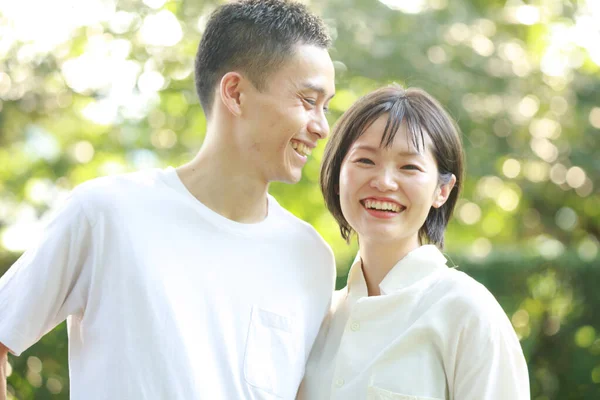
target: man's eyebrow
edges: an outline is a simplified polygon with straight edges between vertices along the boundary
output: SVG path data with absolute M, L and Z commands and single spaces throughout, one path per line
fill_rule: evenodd
M 311 90 L 316 92 L 323 96 L 327 96 L 327 92 L 323 86 L 318 85 L 311 82 L 305 82 L 301 84 L 301 88 Z M 326 100 L 328 101 L 332 99 L 335 95 L 335 93 L 334 93 Z

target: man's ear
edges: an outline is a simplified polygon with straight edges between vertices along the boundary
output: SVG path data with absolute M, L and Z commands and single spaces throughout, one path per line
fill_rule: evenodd
M 448 182 L 442 184 L 437 188 L 434 196 L 434 200 L 432 204 L 433 207 L 438 208 L 442 206 L 447 200 L 456 182 L 456 178 L 454 174 L 452 174 Z
M 233 115 L 240 116 L 242 112 L 241 109 L 241 94 L 243 83 L 243 77 L 237 72 L 227 72 L 221 79 L 219 87 L 219 93 L 221 101 Z

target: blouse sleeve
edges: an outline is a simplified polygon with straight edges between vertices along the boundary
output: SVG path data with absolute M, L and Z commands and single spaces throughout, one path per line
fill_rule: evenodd
M 483 301 L 482 305 L 487 303 L 487 310 L 478 309 L 479 313 L 469 317 L 467 322 L 461 331 L 456 350 L 456 363 L 451 383 L 451 399 L 460 400 L 530 400 L 530 392 L 527 365 L 519 341 L 509 320 L 500 306 L 489 293 L 490 302 Z

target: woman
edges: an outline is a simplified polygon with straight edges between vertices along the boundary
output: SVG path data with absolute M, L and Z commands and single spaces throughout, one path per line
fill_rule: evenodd
M 402 399 L 511 400 L 530 399 L 527 367 L 519 342 L 508 319 L 496 300 L 484 287 L 462 272 L 448 267 L 441 251 L 444 243 L 444 232 L 459 195 L 463 172 L 463 150 L 456 125 L 436 100 L 420 89 L 403 89 L 397 85 L 371 92 L 355 104 L 341 117 L 326 148 L 321 175 L 321 185 L 327 205 L 340 226 L 342 235 L 348 242 L 353 232 L 358 235 L 359 251 L 349 273 L 347 287 L 335 294 L 338 300 L 323 325 L 308 362 L 305 378 L 298 395 L 300 399 L 312 400 L 327 399 Z

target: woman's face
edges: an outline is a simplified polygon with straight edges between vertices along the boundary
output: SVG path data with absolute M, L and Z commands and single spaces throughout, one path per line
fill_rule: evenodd
M 405 123 L 401 124 L 392 144 L 387 148 L 380 146 L 388 115 L 384 114 L 366 129 L 362 136 L 351 145 L 341 165 L 339 185 L 340 204 L 344 216 L 359 238 L 361 244 L 372 242 L 389 242 L 393 245 L 415 248 L 419 245 L 418 232 L 423 225 L 432 206 L 439 207 L 445 202 L 455 181 L 454 177 L 448 185 L 439 186 L 437 165 L 431 150 L 432 142 L 426 133 L 425 145 L 419 153 L 413 144 Z

